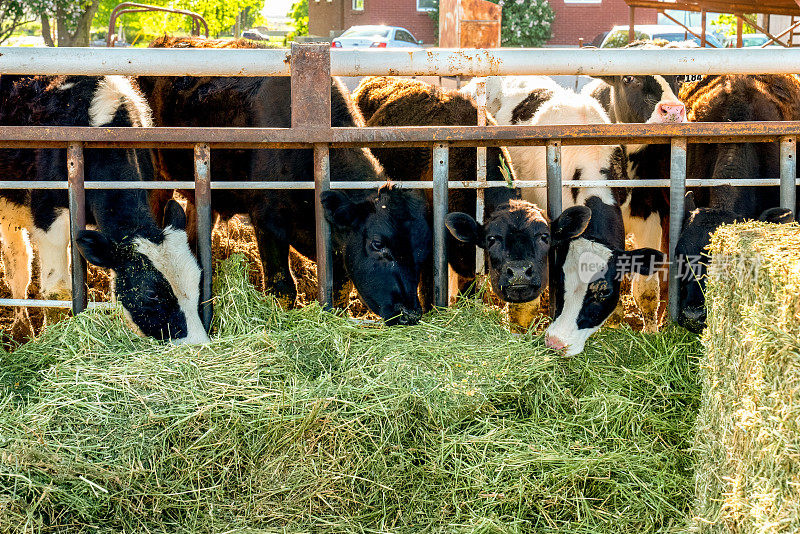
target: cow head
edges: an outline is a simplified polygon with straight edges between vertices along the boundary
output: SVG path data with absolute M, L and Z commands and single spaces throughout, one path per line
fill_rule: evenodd
M 485 249 L 491 283 L 494 293 L 505 301 L 516 303 L 532 301 L 539 297 L 547 283 L 547 256 L 550 246 L 550 231 L 543 212 L 533 204 L 520 200 L 512 200 L 496 208 L 483 225 L 479 225 L 472 216 L 460 212 L 450 213 L 446 218 L 446 225 L 451 234 L 460 241 L 478 246 Z
M 388 325 L 400 325 L 416 324 L 421 317 L 422 311 L 417 291 L 423 266 L 430 254 L 432 246 L 432 233 L 426 215 L 427 210 L 423 195 L 385 186 L 365 196 L 352 195 L 339 191 L 329 191 L 323 194 L 322 202 L 327 220 L 331 223 L 337 247 L 343 255 L 346 270 L 361 297 L 372 311 L 382 317 Z
M 604 82 L 612 87 L 612 95 L 611 103 L 616 121 L 624 123 L 673 123 L 686 122 L 686 108 L 676 95 L 680 85 L 680 79 L 676 76 L 644 75 L 602 76 Z
M 567 355 L 576 355 L 583 351 L 587 339 L 601 327 L 616 307 L 620 297 L 620 286 L 623 275 L 634 272 L 649 275 L 663 259 L 663 254 L 653 249 L 624 250 L 624 233 L 619 206 L 606 204 L 596 197 L 587 200 L 587 206 L 572 208 L 574 212 L 567 210 L 553 223 L 552 238 L 555 251 L 553 271 L 558 274 L 552 285 L 555 292 L 555 319 L 546 331 L 546 345 L 551 348 L 565 351 Z
M 115 241 L 96 231 L 81 231 L 75 242 L 85 259 L 95 265 L 114 271 L 114 293 L 121 304 L 129 321 L 142 334 L 159 339 L 167 339 L 176 344 L 209 342 L 208 336 L 199 317 L 198 308 L 201 272 L 197 262 L 189 247 L 185 231 L 186 219 L 182 207 L 172 199 L 165 210 L 164 230 L 158 235 L 126 237 L 120 241 Z
M 706 251 L 715 230 L 724 224 L 732 224 L 745 218 L 730 211 L 711 208 L 696 208 L 692 192 L 688 192 L 685 201 L 686 210 L 683 227 L 678 241 L 676 245 L 675 260 L 678 266 L 679 277 L 679 305 L 677 321 L 682 327 L 699 334 L 706 325 L 705 282 L 709 258 Z M 771 208 L 762 213 L 758 220 L 780 224 L 792 222 L 793 218 L 792 211 L 784 208 Z

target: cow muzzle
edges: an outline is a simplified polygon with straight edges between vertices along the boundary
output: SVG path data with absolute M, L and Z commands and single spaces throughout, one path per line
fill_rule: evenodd
M 685 105 L 679 101 L 668 100 L 659 102 L 656 106 L 652 118 L 647 122 L 656 123 L 662 123 L 666 124 L 671 123 L 682 123 L 687 122 Z

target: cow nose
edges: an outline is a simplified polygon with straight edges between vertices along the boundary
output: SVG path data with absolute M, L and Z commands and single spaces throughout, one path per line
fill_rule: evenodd
M 399 316 L 398 315 L 396 324 L 403 325 L 414 325 L 418 323 L 421 318 L 421 310 L 410 309 L 402 306 Z
M 706 311 L 704 307 L 694 307 L 685 309 L 682 312 L 688 324 L 692 326 L 696 329 L 701 329 L 705 324 L 707 316 L 706 315 Z
M 666 123 L 676 123 L 685 122 L 686 116 L 686 110 L 684 104 L 680 102 L 660 102 L 657 106 L 657 114 L 661 122 Z
M 545 342 L 546 346 L 552 349 L 557 350 L 562 350 L 566 348 L 566 344 L 558 338 L 554 336 L 550 335 L 546 335 Z
M 526 262 L 509 262 L 506 266 L 506 273 L 508 277 L 508 282 L 510 285 L 521 284 L 529 284 L 532 280 L 534 272 L 533 271 L 533 264 Z

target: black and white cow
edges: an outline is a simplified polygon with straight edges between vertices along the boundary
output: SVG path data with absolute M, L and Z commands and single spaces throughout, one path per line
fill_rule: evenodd
M 586 341 L 609 317 L 619 302 L 621 280 L 625 274 L 650 274 L 664 257 L 657 251 L 648 248 L 625 252 L 625 229 L 620 205 L 625 196 L 622 191 L 608 187 L 564 188 L 562 192 L 562 206 L 585 206 L 591 210 L 591 219 L 581 235 L 559 234 L 561 225 L 553 223 L 553 246 L 556 250 L 554 270 L 559 276 L 551 285 L 555 293 L 556 308 L 553 322 L 547 330 L 546 343 L 552 348 L 576 355 L 583 350 Z M 529 120 L 518 120 L 518 124 L 543 125 L 602 124 L 611 122 L 596 99 L 565 89 L 550 90 L 546 87 L 544 91 L 534 91 L 514 108 L 513 116 L 522 117 L 533 113 Z M 562 174 L 573 180 L 593 180 L 620 179 L 625 177 L 624 153 L 620 147 L 603 145 L 563 146 L 561 157 Z M 535 180 L 546 180 L 546 152 L 544 147 L 510 147 L 512 160 L 520 176 Z M 545 203 L 545 189 L 523 189 L 522 197 L 537 203 Z
M 333 269 L 334 301 L 345 305 L 351 281 L 370 309 L 391 324 L 416 324 L 423 313 L 416 290 L 432 247 L 432 234 L 422 193 L 385 186 L 379 190 L 331 191 L 322 196 L 326 217 L 332 224 L 334 246 Z M 154 121 L 158 126 L 225 127 L 291 127 L 290 82 L 288 77 L 186 77 L 140 77 L 138 81 L 153 111 Z M 289 246 L 313 260 L 316 256 L 314 193 L 308 190 L 218 190 L 211 193 L 212 209 L 224 219 L 240 214 L 248 215 L 254 228 L 266 285 L 285 307 L 293 307 L 297 293 L 289 262 Z M 215 180 L 260 181 L 308 181 L 313 175 L 313 153 L 307 149 L 269 149 L 265 150 L 217 150 L 211 157 L 211 174 Z M 383 169 L 367 148 L 331 148 L 330 153 L 330 181 L 386 181 Z M 335 78 L 331 85 L 331 114 L 333 127 L 363 126 L 363 120 L 342 83 Z M 193 155 L 189 150 L 158 150 L 156 154 L 157 168 L 163 178 L 177 180 L 193 173 Z M 152 43 L 151 47 L 196 48 L 259 48 L 257 43 L 244 40 L 218 40 L 195 37 L 164 37 Z
M 705 284 L 707 269 L 710 259 L 707 253 L 707 248 L 710 243 L 711 236 L 720 226 L 748 220 L 747 216 L 724 209 L 716 208 L 697 208 L 694 201 L 694 194 L 688 191 L 685 201 L 685 213 L 682 231 L 676 246 L 675 253 L 680 275 L 679 310 L 677 320 L 680 325 L 693 332 L 700 333 L 705 326 L 706 320 L 705 293 Z M 767 209 L 757 218 L 761 221 L 782 224 L 793 222 L 794 218 L 792 210 L 776 207 Z M 731 189 L 728 193 L 734 197 L 746 192 Z
M 686 78 L 682 76 L 638 75 L 605 76 L 583 88 L 582 93 L 590 95 L 603 105 L 612 121 L 619 123 L 678 123 L 687 121 L 686 108 L 677 95 L 682 84 Z M 635 245 L 660 250 L 666 254 L 668 250 L 669 189 L 664 188 L 635 188 L 626 190 L 626 198 L 620 202 L 625 223 L 626 232 L 633 235 Z M 629 179 L 665 179 L 669 177 L 670 145 L 626 145 L 627 175 Z M 634 276 L 632 282 L 632 293 L 643 317 L 645 331 L 656 331 L 658 326 L 660 298 L 660 277 L 650 276 L 646 277 Z M 640 49 L 694 47 L 692 43 L 664 43 L 636 42 L 625 48 Z
M 87 221 L 98 229 L 80 232 L 77 242 L 83 256 L 94 264 L 114 271 L 114 292 L 136 330 L 146 335 L 179 343 L 201 343 L 209 340 L 198 314 L 200 269 L 188 246 L 185 230 L 185 214 L 177 203 L 168 204 L 163 230 L 151 216 L 146 190 L 91 190 L 86 192 Z M 143 98 L 127 78 L 117 76 L 97 77 L 4 76 L 0 77 L 0 125 L 97 126 L 151 126 L 150 112 Z M 68 298 L 71 291 L 69 243 L 70 239 L 67 194 L 64 190 L 3 190 L 0 194 L 0 230 L 8 280 L 15 298 L 25 298 L 31 275 L 31 254 L 25 234 L 39 251 L 42 295 L 46 298 Z M 86 181 L 107 180 L 137 181 L 152 179 L 152 163 L 149 152 L 119 149 L 86 149 L 84 153 L 84 172 Z M 4 178 L 66 181 L 67 155 L 65 149 L 2 149 L 0 153 L 0 173 Z M 18 329 L 26 330 L 27 319 L 22 311 L 17 317 Z

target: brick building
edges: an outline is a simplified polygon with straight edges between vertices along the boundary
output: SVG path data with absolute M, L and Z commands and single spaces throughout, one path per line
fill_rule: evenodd
M 328 37 L 355 25 L 382 24 L 405 27 L 426 44 L 434 44 L 438 37 L 438 29 L 427 14 L 435 0 L 309 0 L 309 30 L 312 35 Z M 615 25 L 627 24 L 629 16 L 628 7 L 624 0 L 548 0 L 556 15 L 553 25 L 553 37 L 547 44 L 551 46 L 577 46 L 579 38 L 583 38 L 588 45 L 597 34 L 608 30 Z M 636 9 L 636 24 L 657 24 L 657 11 L 648 9 Z
M 435 3 L 431 0 L 309 0 L 309 34 L 328 38 L 333 31 L 335 36 L 351 26 L 381 24 L 405 27 L 418 39 L 427 44 L 434 44 L 438 38 L 438 29 L 427 13 Z
M 629 20 L 629 8 L 624 0 L 548 0 L 556 15 L 552 27 L 552 38 L 546 43 L 550 46 L 574 46 L 578 44 L 578 39 L 583 38 L 586 44 L 590 44 L 597 35 L 610 29 L 614 26 L 628 24 Z M 635 24 L 657 24 L 657 11 L 652 9 L 636 9 L 635 14 Z

